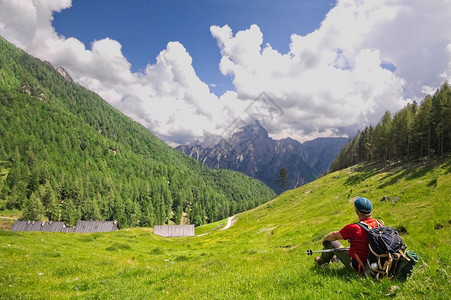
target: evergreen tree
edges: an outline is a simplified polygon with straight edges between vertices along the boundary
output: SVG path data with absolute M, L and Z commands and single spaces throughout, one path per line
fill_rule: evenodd
M 21 218 L 23 220 L 41 221 L 43 219 L 44 215 L 44 208 L 39 196 L 39 192 L 34 192 L 28 200 L 27 202 Z
M 60 220 L 61 215 L 60 208 L 58 203 L 56 194 L 51 186 L 49 181 L 47 180 L 46 180 L 44 185 L 39 188 L 39 192 L 38 193 L 42 203 L 44 207 L 45 216 L 47 217 L 49 221 L 56 221 Z
M 284 191 L 286 186 L 288 182 L 288 178 L 286 169 L 285 168 L 281 168 L 279 171 L 279 175 L 277 179 L 275 179 L 275 184 L 279 185 L 281 189 L 282 193 Z
M 181 222 L 183 214 L 182 206 L 180 204 L 176 209 L 174 217 L 174 223 L 177 224 L 181 224 Z
M 431 115 L 432 101 L 432 97 L 427 96 L 419 108 L 418 112 L 416 116 L 416 126 L 417 138 L 419 141 L 419 157 L 423 157 L 424 155 L 431 156 L 431 147 L 430 149 L 431 141 Z
M 79 219 L 79 213 L 76 207 L 71 199 L 68 199 L 63 201 L 62 208 L 62 218 L 61 216 L 62 221 L 64 221 L 67 226 L 75 226 L 77 222 Z

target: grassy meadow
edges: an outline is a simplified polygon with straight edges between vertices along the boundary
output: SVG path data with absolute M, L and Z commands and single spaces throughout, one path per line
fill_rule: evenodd
M 422 161 L 406 165 L 394 165 L 381 169 L 374 165 L 353 167 L 327 175 L 298 189 L 286 192 L 274 200 L 252 210 L 238 215 L 236 224 L 227 230 L 217 230 L 226 225 L 226 220 L 196 228 L 196 234 L 208 234 L 189 238 L 164 238 L 153 235 L 152 230 L 147 228 L 131 228 L 109 233 L 81 234 L 0 231 L 0 299 L 54 299 L 65 298 L 114 299 L 327 299 L 385 298 L 406 299 L 450 299 L 451 218 L 449 201 L 451 196 L 451 163 L 449 158 L 432 162 Z M 321 249 L 321 237 L 330 231 L 339 229 L 349 223 L 357 221 L 350 198 L 357 195 L 368 197 L 373 203 L 375 217 L 384 220 L 385 224 L 408 231 L 402 235 L 408 246 L 419 254 L 420 259 L 411 278 L 404 283 L 385 280 L 378 282 L 346 272 L 341 264 L 332 264 L 327 268 L 315 267 L 312 257 L 301 253 L 309 249 Z M 395 204 L 392 200 L 381 201 L 384 196 L 400 198 Z

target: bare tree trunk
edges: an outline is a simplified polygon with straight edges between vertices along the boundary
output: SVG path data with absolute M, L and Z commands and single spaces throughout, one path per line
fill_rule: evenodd
M 432 157 L 431 156 L 430 154 L 431 152 L 431 140 L 430 125 L 430 121 L 428 124 L 428 158 Z

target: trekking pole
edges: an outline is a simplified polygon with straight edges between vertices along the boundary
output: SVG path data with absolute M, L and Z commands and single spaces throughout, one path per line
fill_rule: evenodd
M 330 252 L 345 251 L 349 251 L 349 247 L 343 247 L 341 248 L 337 248 L 321 250 L 316 251 L 308 250 L 305 252 L 303 252 L 303 254 L 312 255 L 314 253 L 325 253 Z

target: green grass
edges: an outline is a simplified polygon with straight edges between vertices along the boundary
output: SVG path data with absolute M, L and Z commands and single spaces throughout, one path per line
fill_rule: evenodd
M 22 216 L 22 212 L 19 210 L 13 209 L 15 210 L 0 210 L 0 217 L 16 218 L 20 218 Z
M 9 299 L 45 298 L 140 299 L 352 299 L 360 298 L 431 299 L 450 299 L 449 276 L 451 270 L 449 245 L 451 236 L 450 227 L 451 163 L 446 160 L 432 163 L 422 162 L 380 170 L 373 166 L 358 166 L 330 174 L 296 190 L 286 192 L 271 202 L 239 215 L 236 224 L 226 231 L 212 230 L 222 222 L 196 228 L 196 234 L 211 232 L 207 235 L 188 238 L 164 238 L 153 235 L 152 231 L 145 228 L 127 229 L 109 233 L 86 234 L 15 232 L 0 231 L 0 298 Z M 334 264 L 325 269 L 314 266 L 312 258 L 301 253 L 308 249 L 320 249 L 321 236 L 356 220 L 350 198 L 357 195 L 371 198 L 375 211 L 375 217 L 394 227 L 403 226 L 408 232 L 402 235 L 408 246 L 421 256 L 411 278 L 405 283 L 385 280 L 378 282 L 347 273 L 340 264 Z M 379 201 L 384 196 L 401 198 L 397 203 Z
M 211 223 L 203 226 L 197 227 L 195 229 L 195 234 L 198 235 L 209 234 L 222 228 L 226 226 L 227 223 L 227 219 L 226 219 L 224 220 L 223 220 Z

